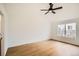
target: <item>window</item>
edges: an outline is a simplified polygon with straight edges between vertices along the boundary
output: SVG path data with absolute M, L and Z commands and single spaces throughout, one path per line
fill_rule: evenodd
M 74 39 L 76 39 L 76 23 L 68 23 L 66 24 L 59 24 L 57 30 L 57 34 L 58 36 L 62 36 Z

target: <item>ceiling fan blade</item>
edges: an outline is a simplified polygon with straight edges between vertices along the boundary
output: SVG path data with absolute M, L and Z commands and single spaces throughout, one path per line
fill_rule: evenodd
M 49 11 L 46 9 L 41 9 L 41 11 Z
M 57 13 L 52 10 L 52 13 L 56 14 Z
M 55 8 L 52 10 L 56 10 L 64 8 L 62 7 L 57 7 L 59 8 Z
M 49 12 L 48 10 L 45 14 L 49 13 Z

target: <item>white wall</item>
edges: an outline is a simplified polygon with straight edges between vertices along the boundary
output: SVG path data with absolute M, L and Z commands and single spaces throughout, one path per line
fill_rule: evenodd
M 7 40 L 7 15 L 3 4 L 0 4 L 0 13 L 2 17 L 1 20 L 1 32 L 3 36 L 1 42 L 1 51 L 2 53 L 0 54 L 4 55 L 5 55 L 5 54 L 7 50 L 8 46 L 7 43 L 8 45 Z
M 8 47 L 11 47 L 23 44 L 35 42 L 49 39 L 50 31 L 50 23 L 49 18 L 48 20 L 45 14 L 44 16 L 44 12 L 39 11 L 44 8 L 48 8 L 47 7 L 48 4 L 5 4 L 7 13 L 8 13 Z
M 1 13 L 0 15 L 0 34 L 1 32 Z

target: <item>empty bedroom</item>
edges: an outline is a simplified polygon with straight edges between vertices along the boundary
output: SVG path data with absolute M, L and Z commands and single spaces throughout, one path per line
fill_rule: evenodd
M 3 56 L 79 56 L 79 35 L 78 37 L 79 33 L 79 3 L 0 3 L 0 55 Z

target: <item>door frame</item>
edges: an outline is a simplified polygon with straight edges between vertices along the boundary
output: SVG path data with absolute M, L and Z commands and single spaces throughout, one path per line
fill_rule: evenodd
M 5 52 L 4 47 L 5 47 L 4 44 L 5 46 L 4 34 L 5 29 L 5 25 L 4 20 L 5 22 L 4 17 L 4 13 L 3 15 L 2 11 L 0 11 L 1 19 L 1 32 L 2 36 L 1 43 L 1 56 L 4 56 L 5 55 L 4 50 Z

